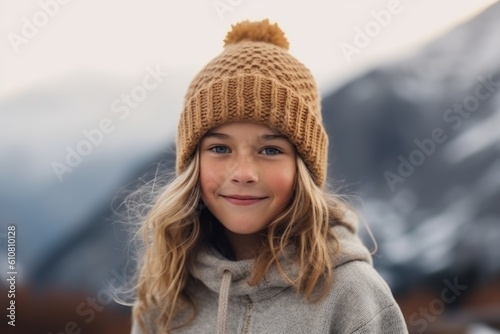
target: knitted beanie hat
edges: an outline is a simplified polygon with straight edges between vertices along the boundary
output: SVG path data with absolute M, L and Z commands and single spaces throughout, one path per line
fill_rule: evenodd
M 316 184 L 323 187 L 326 176 L 328 138 L 322 124 L 319 95 L 315 82 L 309 70 L 295 58 L 288 53 L 288 43 L 283 32 L 276 24 L 271 25 L 267 19 L 259 22 L 244 21 L 234 25 L 225 38 L 225 46 L 223 52 L 212 60 L 195 76 L 185 96 L 184 108 L 181 115 L 177 135 L 177 156 L 176 161 L 177 175 L 185 170 L 200 140 L 210 129 L 229 122 L 240 121 L 251 121 L 264 124 L 284 134 L 294 144 L 309 170 Z

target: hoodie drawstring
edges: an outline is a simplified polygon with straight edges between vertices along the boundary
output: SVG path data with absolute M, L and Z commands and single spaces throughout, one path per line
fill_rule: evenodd
M 217 334 L 227 334 L 227 311 L 228 307 L 229 291 L 232 278 L 232 275 L 230 271 L 226 270 L 223 274 L 219 296 L 218 314 L 217 323 Z

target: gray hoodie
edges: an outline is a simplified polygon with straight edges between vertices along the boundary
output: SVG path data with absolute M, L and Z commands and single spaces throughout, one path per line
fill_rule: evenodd
M 251 286 L 247 283 L 252 267 L 252 260 L 236 261 L 229 261 L 213 249 L 203 252 L 198 256 L 191 274 L 196 279 L 189 284 L 188 291 L 195 300 L 198 314 L 189 326 L 178 329 L 173 333 L 302 333 L 314 334 L 319 333 L 358 334 L 365 333 L 397 334 L 408 333 L 401 311 L 396 303 L 388 286 L 372 266 L 371 256 L 356 234 L 356 227 L 354 222 L 350 229 L 340 225 L 333 227 L 340 242 L 341 252 L 335 262 L 334 281 L 327 296 L 315 303 L 309 303 L 285 282 L 274 267 L 270 269 L 263 280 L 256 286 Z M 285 267 L 287 274 L 293 274 L 295 265 L 291 264 Z M 141 334 L 135 324 L 131 334 Z

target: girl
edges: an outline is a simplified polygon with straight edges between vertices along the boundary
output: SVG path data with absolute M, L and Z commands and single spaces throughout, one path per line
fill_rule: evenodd
M 163 189 L 144 219 L 141 229 L 144 242 L 137 283 L 137 296 L 133 311 L 133 333 L 407 333 L 403 317 L 387 285 L 372 267 L 371 256 L 356 234 L 357 226 L 349 206 L 323 189 L 326 176 L 328 139 L 322 124 L 318 90 L 309 70 L 287 52 L 288 43 L 279 27 L 265 20 L 260 22 L 243 22 L 235 25 L 225 38 L 225 50 L 205 66 L 193 80 L 186 95 L 177 135 L 176 177 Z

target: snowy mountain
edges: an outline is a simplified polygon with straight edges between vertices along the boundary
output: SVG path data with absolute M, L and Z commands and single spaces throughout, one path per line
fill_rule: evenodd
M 42 282 L 79 288 L 96 286 L 95 282 L 101 280 L 99 275 L 81 275 L 96 265 L 91 262 L 99 258 L 103 267 L 109 272 L 110 263 L 122 262 L 123 252 L 110 258 L 102 256 L 96 258 L 94 254 L 106 254 L 102 247 L 113 248 L 125 244 L 124 240 L 116 241 L 115 228 L 104 222 L 106 215 L 110 216 L 109 207 L 115 193 L 146 165 L 157 161 L 162 155 L 167 156 L 175 134 L 175 126 L 188 78 L 184 73 L 172 73 L 168 79 L 133 108 L 127 117 L 123 117 L 123 108 L 116 114 L 112 104 L 124 94 L 129 94 L 142 80 L 141 76 L 124 80 L 114 77 L 83 75 L 76 77 L 67 77 L 10 97 L 0 102 L 1 117 L 0 128 L 0 228 L 5 232 L 7 225 L 16 224 L 19 230 L 17 242 L 24 248 L 16 264 L 24 269 L 21 276 L 25 283 Z M 72 257 L 74 249 L 86 249 L 84 257 Z M 8 257 L 2 256 L 1 264 Z M 89 247 L 89 240 L 92 245 L 101 247 Z M 94 233 L 88 233 L 89 229 L 94 229 Z M 7 250 L 2 248 L 0 254 Z
M 374 260 L 394 289 L 403 290 L 422 280 L 432 281 L 446 273 L 483 277 L 500 273 L 500 249 L 497 245 L 500 234 L 500 42 L 497 35 L 500 28 L 500 3 L 496 3 L 472 20 L 447 33 L 410 57 L 374 70 L 350 82 L 323 100 L 324 119 L 331 138 L 329 175 L 344 192 L 362 196 L 364 203 L 359 203 L 368 224 L 374 231 L 380 249 Z

